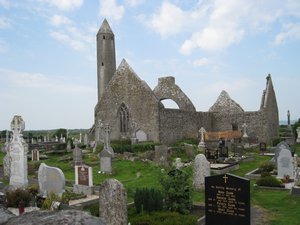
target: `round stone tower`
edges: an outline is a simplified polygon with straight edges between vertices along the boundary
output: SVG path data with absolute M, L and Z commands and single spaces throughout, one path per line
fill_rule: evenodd
M 115 44 L 114 35 L 106 19 L 105 18 L 98 32 L 96 37 L 97 39 L 97 68 L 98 90 L 98 102 L 99 102 L 102 96 L 107 85 L 111 79 L 116 70 Z

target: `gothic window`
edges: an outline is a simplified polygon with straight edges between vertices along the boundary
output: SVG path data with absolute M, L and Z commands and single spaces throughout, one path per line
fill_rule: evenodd
M 103 34 L 103 40 L 105 40 L 105 36 Z
M 128 133 L 129 129 L 128 130 L 129 122 L 129 114 L 128 109 L 124 103 L 122 103 L 119 110 L 120 126 L 120 132 L 124 134 L 124 133 Z

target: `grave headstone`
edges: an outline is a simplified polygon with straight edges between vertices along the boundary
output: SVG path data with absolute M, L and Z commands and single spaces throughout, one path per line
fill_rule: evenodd
M 210 164 L 207 160 L 204 154 L 198 154 L 195 158 L 193 174 L 193 187 L 197 190 L 203 190 L 204 188 L 205 181 L 205 177 L 210 176 Z
M 84 136 L 84 145 L 88 146 L 88 135 L 86 133 Z
M 218 159 L 219 157 L 219 151 L 216 147 L 216 149 L 212 149 L 206 148 L 205 151 L 205 155 L 207 159 L 207 160 L 214 161 Z
M 204 134 L 206 131 L 202 126 L 199 131 L 200 135 L 200 143 L 199 141 L 198 147 L 205 147 L 204 136 Z
M 74 166 L 81 165 L 83 162 L 82 151 L 77 145 L 77 143 L 75 143 L 75 148 L 73 150 L 73 164 Z
M 28 145 L 23 138 L 22 133 L 24 131 L 25 127 L 25 123 L 22 118 L 21 116 L 14 116 L 14 117 L 11 123 L 11 129 L 13 133 L 13 135 L 12 139 L 10 143 L 9 150 L 8 154 L 10 158 L 10 177 L 9 184 L 14 187 L 20 188 L 21 187 L 26 187 L 28 184 L 28 177 L 27 179 L 28 174 L 27 161 Z
M 38 172 L 38 178 L 40 194 L 45 197 L 52 192 L 53 193 L 62 196 L 65 186 L 65 177 L 61 169 L 54 167 L 47 166 L 45 163 L 41 163 Z
M 35 149 L 33 149 L 31 153 L 32 159 L 32 161 L 39 161 L 40 160 L 39 157 L 40 159 L 39 154 L 39 150 Z
M 296 131 L 297 131 L 297 136 L 296 143 L 300 143 L 300 127 L 298 127 Z
M 148 139 L 147 134 L 142 130 L 140 129 L 136 131 L 136 138 L 138 141 L 139 142 L 147 141 Z
M 250 225 L 250 181 L 246 179 L 236 176 L 229 174 L 220 174 L 222 175 L 210 176 L 205 178 L 205 205 L 206 225 Z
M 108 179 L 101 184 L 99 194 L 99 207 L 100 217 L 104 219 L 105 220 L 107 225 L 128 225 L 127 204 L 127 193 L 122 183 L 115 179 Z
M 289 146 L 285 141 L 282 141 L 278 144 L 277 145 L 275 151 L 275 158 L 274 156 L 275 160 L 275 161 L 277 165 L 277 160 L 282 149 L 288 149 L 290 152 L 291 150 Z
M 260 142 L 259 145 L 260 152 L 265 152 L 267 149 L 266 143 L 264 142 Z
M 82 193 L 88 195 L 94 194 L 93 193 L 94 189 L 93 184 L 93 172 L 92 167 L 90 167 L 86 165 L 81 165 L 79 166 L 75 166 L 75 183 L 73 187 L 73 191 L 76 193 Z
M 182 164 L 181 158 L 175 158 L 175 168 L 177 169 L 181 169 L 183 166 L 183 162 Z
M 106 124 L 105 128 L 104 126 L 105 137 L 104 142 L 104 146 L 103 150 L 99 153 L 100 163 L 100 171 L 102 172 L 111 174 L 112 172 L 112 159 L 114 155 L 114 152 L 111 146 L 110 145 L 110 138 L 109 136 L 111 131 L 110 128 L 109 124 Z
M 67 151 L 71 151 L 72 147 L 71 149 L 72 145 L 71 147 L 71 140 L 69 140 L 67 141 L 67 145 L 66 149 Z
M 237 157 L 242 157 L 244 154 L 244 146 L 240 144 L 234 144 L 233 146 L 234 156 Z
M 284 149 L 281 150 L 277 159 L 277 178 L 283 179 L 285 176 L 289 176 L 290 178 L 294 178 L 294 177 L 293 158 L 291 153 L 290 150 L 284 148 Z
M 168 147 L 165 145 L 156 145 L 155 148 L 155 154 L 154 161 L 157 165 L 162 166 L 167 166 L 169 165 L 168 158 Z

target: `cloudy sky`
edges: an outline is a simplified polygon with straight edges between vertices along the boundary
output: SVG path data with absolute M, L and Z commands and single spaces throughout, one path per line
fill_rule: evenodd
M 245 111 L 255 111 L 259 109 L 262 93 L 265 88 L 267 74 L 271 74 L 276 93 L 280 116 L 280 120 L 286 120 L 287 110 L 291 111 L 291 119 L 300 119 L 300 70 L 300 0 L 253 0 L 249 1 L 239 0 L 106 0 L 0 0 L 0 130 L 9 129 L 11 120 L 15 114 L 22 115 L 26 125 L 26 130 L 37 129 L 76 128 L 91 128 L 93 121 L 94 109 L 97 99 L 96 56 L 96 41 L 95 36 L 104 18 L 106 17 L 116 37 L 117 65 L 125 58 L 141 79 L 145 80 L 152 89 L 156 86 L 158 78 L 164 76 L 174 76 L 178 85 L 189 97 L 198 111 L 207 111 L 214 103 L 222 90 L 226 90 L 232 99 L 241 105 Z

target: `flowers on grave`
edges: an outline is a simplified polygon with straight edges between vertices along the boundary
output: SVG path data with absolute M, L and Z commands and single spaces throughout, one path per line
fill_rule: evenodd
M 6 206 L 9 207 L 19 208 L 20 207 L 25 207 L 29 206 L 30 200 L 32 199 L 32 195 L 31 194 L 28 190 L 20 188 L 15 190 L 7 192 L 6 195 Z

